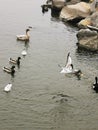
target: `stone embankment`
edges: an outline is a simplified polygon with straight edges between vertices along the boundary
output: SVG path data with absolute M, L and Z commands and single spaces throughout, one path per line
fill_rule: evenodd
M 86 50 L 94 51 L 98 51 L 98 1 L 96 0 L 47 0 L 45 5 L 43 6 L 47 7 L 46 10 L 47 12 L 48 5 L 52 10 L 59 11 L 59 18 L 64 20 L 65 21 L 70 22 L 70 20 L 72 24 L 73 20 L 75 22 L 78 18 L 79 22 L 75 24 L 79 25 L 78 26 L 79 28 L 80 29 L 76 35 L 77 37 L 78 43 L 78 47 L 88 49 Z

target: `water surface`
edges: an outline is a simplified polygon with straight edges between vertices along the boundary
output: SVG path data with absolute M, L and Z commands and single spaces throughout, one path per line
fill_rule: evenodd
M 44 14 L 41 11 L 41 6 L 45 1 L 41 0 L 37 1 L 31 0 L 23 0 L 19 1 L 13 0 L 1 0 L 0 7 L 0 26 L 1 24 L 0 39 L 1 44 L 0 51 L 0 87 L 0 129 L 3 130 L 66 130 L 98 130 L 98 95 L 90 88 L 93 82 L 96 75 L 98 76 L 98 54 L 89 53 L 87 52 L 78 50 L 76 44 L 77 40 L 76 35 L 78 29 L 62 22 L 59 19 L 51 17 L 51 10 Z M 81 69 L 84 75 L 80 81 L 73 75 L 67 76 L 63 74 L 60 74 L 60 69 L 57 64 L 65 65 L 67 52 L 71 52 L 73 63 L 75 67 Z M 16 70 L 15 77 L 13 77 L 2 70 L 3 66 L 10 66 L 8 61 L 9 57 L 16 58 L 19 56 L 22 57 L 21 64 L 19 69 L 16 65 Z M 28 26 L 32 26 L 32 30 L 30 32 L 30 42 L 27 44 L 16 40 L 16 34 L 24 34 L 25 30 Z M 4 87 L 10 82 L 13 84 L 11 93 L 7 93 L 3 92 Z M 23 49 L 27 49 L 27 56 L 23 58 L 21 54 Z

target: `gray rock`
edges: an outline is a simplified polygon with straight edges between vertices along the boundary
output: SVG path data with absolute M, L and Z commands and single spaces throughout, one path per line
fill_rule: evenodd
M 81 2 L 76 4 L 64 6 L 61 11 L 60 16 L 61 19 L 65 19 L 67 21 L 73 20 L 77 18 L 85 18 L 90 15 L 91 11 L 90 8 L 90 4 L 85 2 Z
M 98 51 L 98 35 L 97 31 L 92 31 L 89 29 L 81 29 L 77 34 L 78 44 L 79 42 L 78 46 L 81 48 L 84 48 L 91 51 Z

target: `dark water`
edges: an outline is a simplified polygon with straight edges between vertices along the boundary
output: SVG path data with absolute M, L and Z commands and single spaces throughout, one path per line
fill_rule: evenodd
M 81 51 L 78 50 L 76 44 L 77 40 L 76 35 L 78 29 L 63 23 L 59 20 L 55 18 L 51 17 L 51 10 L 44 14 L 41 11 L 41 5 L 46 2 L 43 0 L 19 0 L 21 1 L 13 0 L 0 0 L 0 41 L 1 45 L 0 50 L 0 98 L 0 130 L 98 130 L 98 95 L 90 88 L 93 82 L 96 75 L 98 76 L 98 55 L 96 52 L 95 54 Z M 71 54 L 74 66 L 81 69 L 84 75 L 81 80 L 78 80 L 77 77 L 71 76 L 65 76 L 64 74 L 60 74 L 60 69 L 58 66 L 58 64 L 64 65 L 66 61 L 67 52 L 71 52 Z M 16 70 L 15 77 L 13 77 L 2 70 L 3 66 L 10 66 L 8 59 L 11 57 L 16 59 L 19 55 L 22 57 L 21 61 L 20 69 L 18 69 L 16 65 Z M 16 37 L 17 34 L 24 34 L 25 30 L 28 26 L 32 26 L 32 29 L 30 33 L 31 38 L 29 43 L 27 45 L 23 42 L 17 42 Z M 13 84 L 11 93 L 6 93 L 3 91 L 4 87 L 10 82 Z M 23 58 L 21 53 L 24 48 L 27 50 L 27 56 Z

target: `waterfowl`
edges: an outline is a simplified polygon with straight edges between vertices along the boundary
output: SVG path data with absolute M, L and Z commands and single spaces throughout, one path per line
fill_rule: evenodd
M 48 11 L 48 7 L 49 6 L 45 5 L 40 6 L 42 7 L 42 12 L 44 13 Z
M 98 78 L 96 76 L 95 78 L 95 82 L 93 84 L 93 88 L 97 93 L 98 91 Z
M 62 73 L 67 73 L 65 74 L 70 73 L 74 72 L 73 71 L 73 64 L 69 65 L 71 66 L 65 67 L 67 66 L 61 68 L 63 69 L 59 72 Z
M 70 55 L 70 51 L 67 56 L 66 64 L 65 67 L 60 67 L 63 69 L 59 72 L 62 73 L 72 73 L 73 71 L 73 67 L 72 60 Z
M 26 34 L 24 35 L 17 35 L 17 40 L 25 41 L 29 40 L 30 37 L 29 33 L 30 29 L 26 29 Z
M 70 55 L 70 51 L 67 56 L 66 65 L 64 66 L 68 67 L 72 64 L 72 60 Z
M 18 57 L 17 60 L 10 58 L 9 61 L 10 63 L 20 65 L 20 61 L 21 57 Z
M 75 70 L 74 73 L 77 77 L 79 80 L 80 80 L 83 75 L 82 71 L 80 70 Z
M 13 84 L 9 83 L 5 86 L 4 91 L 6 92 L 10 92 L 12 87 L 12 85 Z
M 24 56 L 28 55 L 27 54 L 26 50 L 24 50 L 20 53 Z
M 11 68 L 5 67 L 3 67 L 3 70 L 8 73 L 13 75 L 15 72 L 15 67 L 14 64 Z
M 65 73 L 66 74 L 70 73 L 74 74 L 80 79 L 81 76 L 83 75 L 81 70 L 74 69 L 74 67 L 72 63 L 72 58 L 71 60 L 70 51 L 67 56 L 66 64 L 65 67 L 60 67 L 63 69 L 59 72 L 61 73 Z

